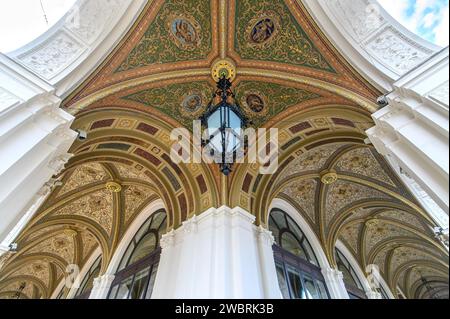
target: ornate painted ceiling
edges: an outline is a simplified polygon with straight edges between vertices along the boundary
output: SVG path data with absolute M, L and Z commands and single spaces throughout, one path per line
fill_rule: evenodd
M 333 250 L 337 240 L 341 240 L 353 253 L 363 269 L 370 264 L 377 264 L 394 292 L 399 286 L 408 297 L 431 297 L 430 284 L 437 291 L 436 296 L 448 296 L 448 253 L 430 231 L 434 224 L 372 147 L 364 143 L 366 130 L 373 125 L 370 114 L 378 109 L 374 102 L 379 93 L 356 73 L 323 35 L 300 2 L 292 0 L 155 0 L 149 2 L 134 26 L 105 61 L 61 106 L 76 116 L 73 128 L 88 131 L 88 139 L 74 144 L 71 150 L 74 156 L 59 177 L 60 181 L 17 240 L 18 253 L 6 255 L 0 262 L 0 298 L 14 298 L 19 290 L 22 298 L 49 298 L 63 279 L 67 265 L 76 264 L 82 268 L 96 250 L 101 249 L 103 273 L 107 267 L 123 235 L 139 212 L 151 202 L 162 200 L 167 208 L 169 229 L 178 228 L 183 221 L 210 208 L 223 205 L 240 206 L 253 213 L 259 225 L 266 225 L 270 203 L 275 198 L 285 199 L 297 208 L 317 234 L 331 263 L 335 263 Z M 233 67 L 236 77 L 234 83 L 237 99 L 255 127 L 278 127 L 281 149 L 279 170 L 273 175 L 258 175 L 259 165 L 239 164 L 227 180 L 213 164 L 174 164 L 170 158 L 172 128 L 181 127 L 192 129 L 192 121 L 202 114 L 214 90 L 214 81 L 211 76 L 218 61 L 224 61 Z M 427 278 L 430 283 L 424 287 L 421 277 Z

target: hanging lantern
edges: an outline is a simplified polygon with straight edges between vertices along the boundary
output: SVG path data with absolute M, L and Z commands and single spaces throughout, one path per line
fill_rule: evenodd
M 202 124 L 207 132 L 209 139 L 203 141 L 203 146 L 209 149 L 211 155 L 220 166 L 221 171 L 226 177 L 232 172 L 232 165 L 240 158 L 244 156 L 245 144 L 243 133 L 248 124 L 248 120 L 242 112 L 235 100 L 235 96 L 231 89 L 232 85 L 230 79 L 223 74 L 217 84 L 217 89 L 212 100 L 209 105 L 205 113 L 201 118 Z

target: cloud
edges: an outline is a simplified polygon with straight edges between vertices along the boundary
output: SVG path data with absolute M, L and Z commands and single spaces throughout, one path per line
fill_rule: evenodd
M 419 35 L 429 41 L 441 46 L 447 46 L 449 43 L 448 35 L 449 21 L 449 0 L 379 0 L 379 3 L 396 19 L 403 25 L 411 31 Z
M 447 4 L 447 7 L 443 10 L 442 15 L 442 19 L 440 23 L 438 24 L 434 30 L 434 32 L 436 36 L 436 44 L 440 45 L 441 46 L 448 46 L 449 42 L 449 8 Z

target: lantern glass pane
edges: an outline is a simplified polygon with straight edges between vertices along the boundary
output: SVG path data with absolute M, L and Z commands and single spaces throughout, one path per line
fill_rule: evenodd
M 223 150 L 223 146 L 222 143 L 225 143 L 225 151 L 227 154 L 231 154 L 239 148 L 241 143 L 241 121 L 240 117 L 227 106 L 221 106 L 207 119 L 208 129 L 208 134 L 210 138 L 210 147 L 212 147 L 217 154 L 221 154 Z M 225 128 L 224 136 L 222 141 L 222 135 L 220 131 L 221 126 Z

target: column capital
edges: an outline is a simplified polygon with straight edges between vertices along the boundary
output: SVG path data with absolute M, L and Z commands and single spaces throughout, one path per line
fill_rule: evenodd
M 331 268 L 323 268 L 322 273 L 328 288 L 333 299 L 350 299 L 344 283 L 343 278 L 343 273 L 337 269 Z
M 192 218 L 184 222 L 183 223 L 183 229 L 186 234 L 196 233 L 198 230 L 198 218 L 197 216 L 193 216 Z
M 256 227 L 256 233 L 258 237 L 258 239 L 264 243 L 269 246 L 273 246 L 275 242 L 275 240 L 271 231 L 267 229 L 260 225 L 259 227 Z
M 173 230 L 168 233 L 162 236 L 161 240 L 160 241 L 160 245 L 163 250 L 174 246 L 175 242 L 175 231 Z
M 323 268 L 322 271 L 323 276 L 332 280 L 339 280 L 343 279 L 343 273 L 340 271 L 336 269 L 332 268 Z

